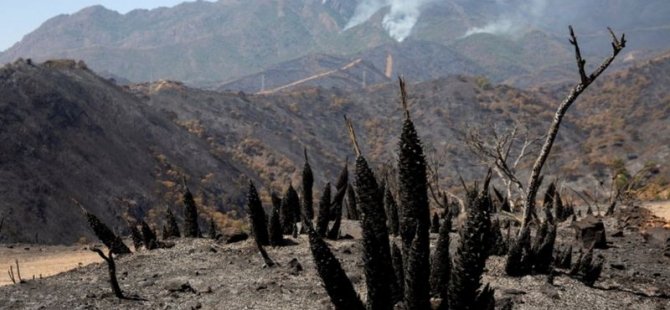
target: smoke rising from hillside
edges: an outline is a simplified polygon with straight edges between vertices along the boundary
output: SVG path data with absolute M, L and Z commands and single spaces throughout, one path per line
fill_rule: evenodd
M 537 24 L 547 10 L 548 0 L 496 0 L 496 5 L 499 12 L 501 12 L 497 19 L 481 27 L 473 27 L 467 30 L 463 37 L 469 36 L 473 34 L 482 33 L 487 33 L 497 35 L 506 35 L 513 36 L 522 34 L 524 29 L 528 29 L 528 25 Z
M 390 7 L 389 12 L 382 18 L 382 25 L 392 38 L 399 42 L 401 42 L 409 36 L 414 26 L 417 22 L 425 5 L 436 0 L 365 0 L 357 6 L 353 15 L 343 30 L 345 31 L 349 29 L 365 22 L 376 13 L 383 8 Z

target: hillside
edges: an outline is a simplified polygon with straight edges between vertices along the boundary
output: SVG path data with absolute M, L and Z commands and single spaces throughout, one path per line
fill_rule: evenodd
M 65 61 L 51 61 L 38 65 L 21 61 L 0 68 L 0 164 L 0 209 L 5 220 L 2 233 L 3 241 L 15 241 L 49 243 L 72 243 L 83 237 L 91 236 L 80 210 L 70 200 L 77 200 L 112 226 L 126 232 L 125 221 L 143 217 L 152 218 L 152 210 L 182 205 L 178 185 L 182 175 L 186 175 L 188 185 L 194 188 L 199 200 L 206 196 L 209 200 L 202 212 L 235 211 L 238 198 L 235 181 L 240 175 L 255 176 L 229 157 L 209 153 L 205 143 L 196 139 L 165 116 L 148 108 L 133 96 L 89 71 L 83 62 Z
M 407 2 L 407 6 L 382 5 L 369 14 L 358 15 L 363 2 L 354 0 L 258 0 L 252 5 L 244 1 L 222 0 L 216 2 L 202 1 L 184 3 L 173 7 L 150 10 L 135 10 L 123 15 L 100 6 L 86 8 L 74 14 L 56 16 L 28 35 L 20 42 L 0 54 L 0 63 L 12 62 L 20 57 L 42 61 L 55 58 L 83 59 L 95 72 L 136 82 L 153 81 L 162 79 L 177 80 L 196 86 L 229 85 L 223 88 L 248 91 L 253 88 L 246 82 L 232 82 L 281 67 L 283 72 L 306 71 L 300 77 L 289 82 L 300 80 L 320 73 L 320 66 L 301 68 L 303 57 L 313 58 L 321 55 L 352 60 L 362 58 L 374 64 L 377 70 L 385 72 L 385 58 L 389 52 L 398 61 L 394 74 L 406 74 L 419 82 L 454 74 L 483 74 L 493 81 L 525 87 L 549 80 L 565 80 L 571 60 L 570 47 L 565 39 L 567 24 L 575 25 L 587 55 L 598 55 L 607 51 L 609 40 L 605 26 L 611 26 L 618 32 L 625 32 L 632 38 L 626 52 L 631 57 L 647 57 L 670 47 L 670 26 L 666 17 L 670 7 L 664 0 L 656 0 L 639 3 L 617 0 L 601 0 L 586 3 L 576 0 L 558 2 L 536 1 L 526 6 L 517 2 L 483 1 L 475 3 L 460 0 L 438 1 L 422 1 L 415 11 L 404 11 L 420 2 Z M 396 29 L 383 22 L 394 16 L 399 19 L 405 13 L 415 19 L 415 23 L 404 24 L 401 19 L 395 21 Z M 324 87 L 346 84 L 327 79 L 313 83 Z M 402 30 L 402 37 L 390 29 Z M 286 68 L 290 63 L 297 67 Z
M 18 62 L 1 68 L 2 143 L 2 209 L 9 212 L 3 234 L 7 240 L 33 240 L 37 237 L 41 242 L 72 242 L 88 234 L 78 210 L 71 205 L 70 198 L 76 198 L 122 231 L 126 228 L 122 220 L 146 216 L 155 225 L 161 226 L 162 219 L 157 217 L 167 205 L 180 215 L 180 174 L 186 174 L 199 204 L 204 204 L 202 221 L 214 216 L 223 225 L 238 225 L 226 219 L 242 215 L 242 177 L 250 177 L 259 182 L 263 198 L 267 200 L 270 189 L 282 193 L 290 184 L 299 185 L 304 149 L 309 153 L 316 180 L 316 198 L 325 182 L 332 182 L 352 152 L 342 118 L 345 114 L 354 121 L 363 150 L 373 167 L 381 171 L 394 160 L 402 115 L 395 82 L 350 91 L 306 87 L 301 89 L 266 95 L 215 92 L 190 88 L 180 83 L 165 81 L 118 87 L 74 62 L 51 62 L 41 65 Z M 546 169 L 547 174 L 577 188 L 593 188 L 601 181 L 609 182 L 613 162 L 620 160 L 631 173 L 653 165 L 653 186 L 646 195 L 647 199 L 667 199 L 670 146 L 668 92 L 663 86 L 670 75 L 670 57 L 663 56 L 615 74 L 606 75 L 586 92 L 567 116 Z M 443 186 L 459 191 L 459 175 L 468 180 L 480 179 L 484 169 L 464 144 L 465 134 L 473 128 L 505 130 L 517 122 L 527 127 L 532 136 L 538 136 L 546 130 L 557 103 L 567 91 L 566 86 L 546 87 L 531 91 L 493 85 L 484 78 L 454 77 L 409 85 L 410 109 L 430 160 L 437 163 Z M 520 163 L 520 174 L 523 180 L 532 158 Z

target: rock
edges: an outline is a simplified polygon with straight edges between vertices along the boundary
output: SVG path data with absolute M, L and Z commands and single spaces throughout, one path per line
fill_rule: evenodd
M 598 249 L 607 249 L 607 243 L 604 224 L 601 220 L 591 215 L 590 215 L 572 224 L 576 234 L 576 240 L 581 241 L 583 248 L 589 248 L 592 246 Z
M 619 230 L 613 234 L 612 233 L 612 237 L 623 237 L 624 235 L 623 230 Z
M 185 293 L 187 292 L 192 293 L 196 293 L 195 289 L 193 288 L 189 282 L 185 282 L 177 280 L 175 280 L 167 283 L 164 287 L 168 292 L 181 292 Z
M 152 279 L 144 279 L 139 282 L 138 281 L 138 286 L 141 287 L 149 287 L 154 285 L 155 281 Z
M 619 270 L 625 270 L 626 268 L 626 266 L 622 263 L 611 263 L 610 266 L 611 268 Z
M 645 230 L 641 232 L 642 235 L 646 243 L 652 246 L 661 248 L 665 248 L 670 237 L 670 230 L 666 229 L 662 227 L 653 227 Z
M 554 299 L 560 299 L 560 296 L 557 289 L 552 285 L 548 284 L 545 284 L 541 286 L 540 291 L 548 297 Z
M 225 243 L 228 244 L 239 242 L 243 241 L 248 239 L 249 235 L 243 232 L 239 232 L 237 233 L 236 233 L 227 237 Z
M 292 275 L 296 276 L 300 274 L 303 270 L 303 268 L 302 266 L 296 258 L 293 258 L 288 264 L 289 273 Z
M 503 289 L 502 292 L 503 295 L 521 295 L 526 294 L 526 292 L 521 290 L 515 289 L 509 288 L 511 289 Z

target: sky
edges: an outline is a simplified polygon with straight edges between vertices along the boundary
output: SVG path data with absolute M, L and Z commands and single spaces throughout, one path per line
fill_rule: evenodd
M 72 14 L 86 7 L 94 5 L 102 5 L 109 9 L 115 10 L 121 13 L 126 13 L 131 10 L 140 8 L 145 9 L 150 9 L 163 6 L 173 6 L 186 0 L 76 0 L 0 0 L 0 51 L 4 51 L 10 47 L 15 43 L 21 40 L 23 36 L 38 28 L 41 24 L 50 18 L 62 14 Z

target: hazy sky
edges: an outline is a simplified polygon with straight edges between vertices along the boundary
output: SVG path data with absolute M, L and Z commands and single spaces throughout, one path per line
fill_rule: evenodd
M 25 35 L 31 32 L 37 28 L 45 21 L 50 18 L 60 14 L 70 14 L 78 11 L 83 8 L 90 6 L 99 4 L 122 13 L 125 13 L 134 9 L 140 8 L 149 9 L 164 6 L 173 6 L 182 2 L 187 2 L 184 0 L 78 0 L 0 0 L 0 51 L 4 51 L 20 40 Z

